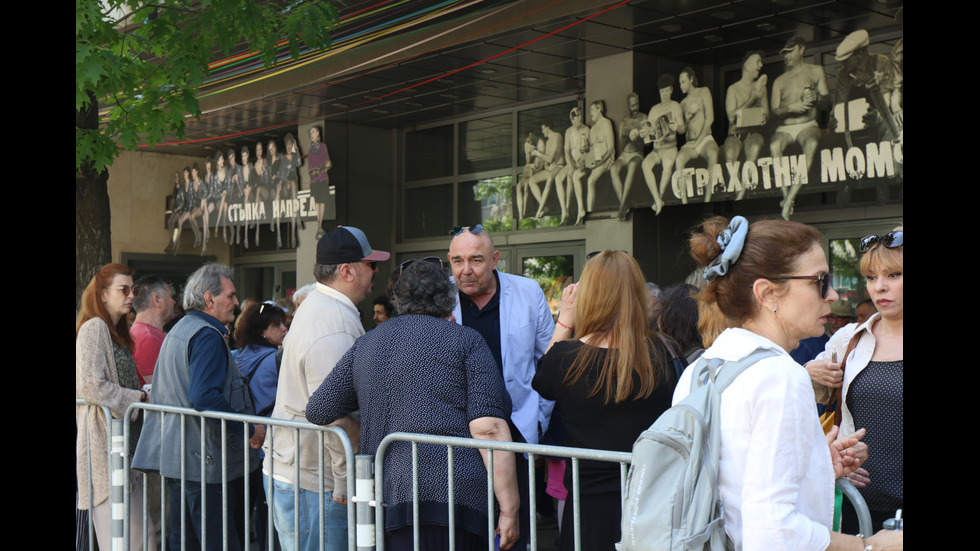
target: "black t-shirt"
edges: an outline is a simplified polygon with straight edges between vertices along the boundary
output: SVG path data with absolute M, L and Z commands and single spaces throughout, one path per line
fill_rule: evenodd
M 630 452 L 635 441 L 671 404 L 676 378 L 669 364 L 670 355 L 661 343 L 654 341 L 662 359 L 658 364 L 654 357 L 656 388 L 648 398 L 617 403 L 605 403 L 604 391 L 590 397 L 608 350 L 601 349 L 583 376 L 572 386 L 565 385 L 563 381 L 580 350 L 587 345 L 578 340 L 557 342 L 542 359 L 531 386 L 545 399 L 556 400 L 560 406 L 565 427 L 565 446 Z M 619 464 L 584 460 L 580 464 L 580 489 L 584 495 L 620 491 Z M 571 490 L 571 464 L 566 469 L 565 486 Z M 639 378 L 634 373 L 634 388 L 639 388 Z
M 463 326 L 470 327 L 482 335 L 489 348 L 502 375 L 503 373 L 501 343 L 500 318 L 500 280 L 495 270 L 493 274 L 496 279 L 496 292 L 488 303 L 481 309 L 466 295 L 460 290 L 459 299 L 462 318 L 461 322 Z

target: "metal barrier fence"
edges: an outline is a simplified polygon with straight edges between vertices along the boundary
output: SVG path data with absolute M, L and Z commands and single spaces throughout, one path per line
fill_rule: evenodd
M 245 503 L 243 549 L 250 549 L 252 512 L 249 504 L 252 491 L 264 491 L 252 487 L 249 475 L 255 466 L 252 449 L 248 446 L 249 426 L 256 425 L 284 427 L 296 431 L 298 443 L 298 430 L 318 432 L 318 471 L 320 479 L 320 547 L 323 548 L 323 507 L 325 495 L 322 489 L 323 476 L 330 476 L 325 468 L 323 448 L 325 433 L 337 434 L 343 445 L 349 469 L 353 469 L 354 455 L 351 443 L 342 428 L 317 426 L 306 422 L 289 421 L 264 417 L 206 411 L 200 412 L 191 409 L 149 404 L 135 403 L 128 408 L 122 419 L 114 419 L 107 408 L 102 408 L 108 420 L 106 441 L 113 443 L 106 452 L 110 467 L 112 526 L 112 550 L 126 551 L 130 549 L 130 490 L 129 481 L 133 450 L 129 449 L 130 420 L 135 410 L 153 411 L 165 415 L 180 415 L 181 437 L 179 442 L 171 442 L 161 439 L 165 445 L 181 446 L 181 458 L 184 456 L 186 422 L 189 417 L 218 420 L 223 450 L 227 448 L 229 423 L 239 423 L 243 428 L 244 450 L 242 460 L 244 464 L 243 499 Z M 169 549 L 167 538 L 167 490 L 161 477 L 160 484 L 160 499 L 161 517 L 153 520 L 160 529 L 160 549 Z M 181 478 L 180 525 L 185 535 L 189 529 L 186 512 L 187 471 L 194 467 L 181 459 Z M 221 478 L 223 519 L 228 517 L 228 454 L 222 454 Z M 348 550 L 355 550 L 353 507 L 348 510 Z M 274 532 L 270 498 L 270 512 L 266 525 L 267 549 L 273 549 Z M 204 519 L 206 512 L 206 494 L 202 491 L 202 538 L 206 543 L 213 535 L 207 534 Z M 91 454 L 100 452 L 89 447 L 89 512 L 93 510 L 92 495 Z M 89 549 L 94 549 L 96 541 L 91 513 L 88 521 Z M 204 449 L 211 423 L 201 422 L 201 449 Z M 149 527 L 148 497 L 142 505 L 143 527 Z M 222 523 L 222 549 L 228 549 L 228 523 Z M 354 477 L 349 475 L 347 482 L 347 496 L 354 496 Z M 149 549 L 150 534 L 145 529 L 142 536 L 142 549 Z M 265 494 L 271 496 L 274 473 L 270 471 Z M 202 454 L 200 465 L 202 481 L 206 480 L 204 473 L 207 458 Z M 142 476 L 143 495 L 148 496 L 149 483 L 147 477 Z M 269 446 L 275 447 L 274 437 L 271 431 L 267 435 Z M 81 431 L 86 431 L 85 439 L 92 441 L 86 427 L 77 427 Z M 299 463 L 292 479 L 299 482 Z M 295 492 L 294 506 L 298 508 L 299 492 Z M 294 528 L 298 525 L 300 515 L 295 515 Z M 88 405 L 82 400 L 76 399 L 76 405 Z M 181 550 L 187 546 L 182 537 Z M 99 408 L 88 404 L 89 408 Z
M 83 427 L 76 427 L 76 431 L 81 430 L 85 431 L 84 436 L 86 443 L 87 455 L 86 462 L 89 485 L 87 504 L 87 510 L 89 514 L 85 517 L 89 520 L 86 527 L 88 546 L 90 549 L 94 549 L 95 534 L 91 514 L 94 508 L 93 497 L 93 465 L 92 434 L 89 432 L 87 424 Z M 76 406 L 84 406 L 88 408 L 87 416 L 95 415 L 101 409 L 105 419 L 113 419 L 109 408 L 105 406 L 89 405 L 84 400 L 76 399 Z M 113 440 L 111 432 L 111 426 L 107 422 L 106 431 L 106 441 L 109 445 L 106 446 L 107 465 L 112 465 L 112 444 Z
M 348 505 L 348 551 L 374 549 L 385 551 L 385 538 L 375 536 L 385 533 L 384 505 L 384 457 L 394 442 L 406 442 L 412 444 L 413 523 L 415 548 L 420 549 L 419 528 L 418 445 L 425 444 L 446 446 L 448 470 L 447 476 L 450 549 L 455 549 L 455 528 L 453 452 L 456 447 L 527 454 L 529 488 L 536 488 L 535 459 L 540 456 L 571 458 L 572 486 L 569 490 L 573 514 L 574 547 L 581 550 L 580 486 L 579 461 L 586 460 L 619 463 L 621 496 L 625 489 L 630 453 L 404 433 L 389 434 L 379 445 L 376 456 L 357 456 L 356 463 L 350 441 L 342 429 L 263 417 L 213 412 L 200 412 L 190 409 L 149 404 L 132 404 L 122 419 L 112 419 L 108 409 L 101 407 L 108 420 L 107 442 L 113 443 L 106 452 L 110 467 L 112 515 L 112 550 L 130 550 L 130 487 L 129 420 L 136 409 L 181 416 L 181 448 L 185 445 L 184 430 L 188 416 L 219 421 L 223 447 L 228 439 L 228 423 L 241 423 L 244 429 L 245 449 L 244 456 L 245 474 L 251 470 L 251 452 L 248 446 L 248 426 L 253 425 L 279 426 L 294 429 L 296 443 L 301 430 L 318 432 L 318 464 L 320 480 L 320 548 L 323 549 L 324 505 L 323 478 L 326 474 L 323 448 L 325 432 L 334 432 L 343 443 L 348 469 L 347 485 Z M 861 496 L 845 481 L 837 481 L 857 509 L 862 533 L 870 533 L 871 520 Z M 166 488 L 160 479 L 160 549 L 167 549 Z M 487 474 L 487 495 L 488 511 L 494 511 L 493 453 L 488 453 Z M 528 504 L 531 521 L 529 539 L 530 549 L 537 550 L 536 499 L 530 499 Z M 188 465 L 181 464 L 181 526 L 187 530 L 184 490 Z M 251 510 L 246 505 L 244 517 L 244 549 L 251 549 Z M 275 548 L 271 499 L 266 528 L 268 550 Z M 92 454 L 100 452 L 89 447 L 89 511 L 92 511 Z M 222 454 L 222 489 L 228 488 L 227 457 Z M 247 473 L 244 478 L 244 500 L 248 504 L 251 491 L 249 477 Z M 94 549 L 95 541 L 93 523 L 90 517 L 88 528 L 90 549 Z M 147 497 L 142 505 L 143 527 L 149 526 Z M 228 549 L 228 524 L 223 523 L 222 548 Z M 273 473 L 268 473 L 265 495 L 272 496 Z M 496 529 L 493 513 L 488 515 L 488 533 L 492 535 Z M 227 519 L 227 492 L 222 491 L 222 513 Z M 143 495 L 148 496 L 149 484 L 145 475 L 142 480 Z M 145 529 L 142 538 L 143 549 L 148 549 L 149 535 Z M 269 446 L 274 449 L 275 444 L 272 430 L 266 434 Z M 202 423 L 202 450 L 209 424 Z M 292 480 L 301 480 L 298 462 Z M 294 506 L 299 509 L 299 492 L 294 492 Z M 494 551 L 494 540 L 490 536 L 487 549 Z M 201 477 L 204 481 L 204 457 L 201 458 Z M 298 528 L 299 515 L 294 515 L 294 528 Z M 202 528 L 206 509 L 202 504 Z M 87 405 L 81 400 L 76 400 L 76 405 Z M 356 466 L 356 476 L 351 476 Z
M 420 549 L 419 527 L 418 444 L 446 445 L 448 470 L 447 474 L 449 502 L 448 506 L 450 549 L 455 549 L 453 450 L 458 447 L 495 451 L 507 451 L 528 454 L 528 470 L 529 488 L 535 488 L 536 476 L 534 465 L 536 456 L 571 457 L 573 486 L 570 490 L 573 506 L 573 523 L 575 550 L 580 550 L 581 521 L 580 516 L 579 461 L 583 459 L 619 463 L 621 496 L 625 491 L 627 469 L 631 459 L 631 453 L 519 443 L 493 441 L 429 435 L 402 433 L 394 433 L 385 437 L 379 445 L 374 463 L 374 489 L 377 503 L 384 503 L 384 473 L 383 469 L 385 454 L 394 442 L 408 442 L 412 444 L 413 516 L 413 534 L 415 549 Z M 487 470 L 488 535 L 488 550 L 494 551 L 494 496 L 493 453 L 488 453 Z M 532 496 L 529 502 L 530 529 L 529 544 L 532 550 L 537 550 L 536 500 Z M 375 533 L 384 534 L 384 507 L 375 507 Z M 377 550 L 385 550 L 384 538 L 377 538 Z M 361 496 L 355 496 L 356 502 L 362 502 Z M 357 475 L 360 482 L 362 475 L 360 470 Z M 363 549 L 362 545 L 360 540 L 357 548 Z M 358 462 L 359 468 L 364 462 Z

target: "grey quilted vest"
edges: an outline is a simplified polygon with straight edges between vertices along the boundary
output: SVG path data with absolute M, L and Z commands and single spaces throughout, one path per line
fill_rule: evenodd
M 163 477 L 181 478 L 181 458 L 186 459 L 184 476 L 188 481 L 201 482 L 201 436 L 202 428 L 201 417 L 187 416 L 183 443 L 181 439 L 181 416 L 149 411 L 147 415 L 132 465 L 134 469 L 160 473 Z M 151 403 L 190 408 L 188 397 L 189 381 L 189 342 L 199 331 L 219 331 L 205 320 L 193 315 L 187 315 L 166 336 L 154 370 Z M 244 454 L 251 451 L 243 444 L 242 423 L 228 422 L 227 441 L 223 448 L 221 444 L 221 425 L 219 420 L 207 420 L 204 453 L 204 474 L 206 483 L 221 483 L 222 453 L 227 453 L 228 480 L 244 476 Z M 223 389 L 224 396 L 236 412 L 250 415 L 254 413 L 248 390 L 230 350 L 225 344 L 228 360 L 228 367 Z

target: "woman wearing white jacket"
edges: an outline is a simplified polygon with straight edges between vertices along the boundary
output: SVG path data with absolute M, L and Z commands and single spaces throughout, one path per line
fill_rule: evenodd
M 860 428 L 868 430 L 864 439 L 869 449 L 869 456 L 860 469 L 848 477 L 858 486 L 870 509 L 874 526 L 878 530 L 885 519 L 893 517 L 896 510 L 903 507 L 903 230 L 899 227 L 883 236 L 871 235 L 862 239 L 860 269 L 867 279 L 868 293 L 879 312 L 862 325 L 850 324 L 834 334 L 820 355 L 805 366 L 816 385 L 818 401 L 825 401 L 833 388 L 842 387 L 841 434 L 849 434 Z M 846 504 L 844 511 L 842 531 L 857 531 L 856 520 Z M 831 361 L 834 357 L 843 360 L 846 354 L 845 364 Z M 848 352 L 851 340 L 857 338 L 852 350 Z

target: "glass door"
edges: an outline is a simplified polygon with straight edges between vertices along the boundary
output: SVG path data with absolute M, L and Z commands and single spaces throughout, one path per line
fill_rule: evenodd
M 816 225 L 823 233 L 825 241 L 824 245 L 828 255 L 829 264 L 832 275 L 832 285 L 839 295 L 841 303 L 845 304 L 847 308 L 838 307 L 841 312 L 848 310 L 855 315 L 860 304 L 868 299 L 865 276 L 860 272 L 859 266 L 860 258 L 859 243 L 862 237 L 872 234 L 882 235 L 903 224 L 901 219 L 883 219 L 875 221 L 865 221 L 834 224 Z
M 561 244 L 526 246 L 515 248 L 512 252 L 514 262 L 511 271 L 532 279 L 538 282 L 544 292 L 553 316 L 557 317 L 560 305 L 562 290 L 568 285 L 574 282 L 576 275 L 580 274 L 585 261 L 584 243 L 576 244 Z

